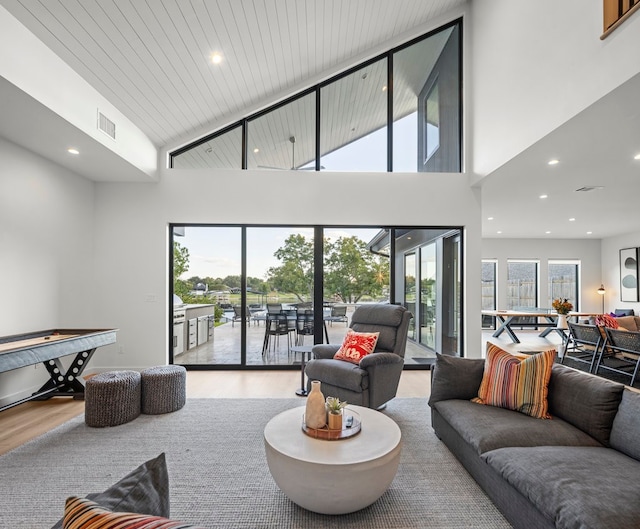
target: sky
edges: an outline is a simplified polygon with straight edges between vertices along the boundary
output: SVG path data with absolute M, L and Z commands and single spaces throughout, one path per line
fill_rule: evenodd
M 192 227 L 186 226 L 184 237 L 174 237 L 178 243 L 189 250 L 190 257 L 188 270 L 180 278 L 185 279 L 195 276 L 202 277 L 223 278 L 229 275 L 240 275 L 241 255 L 240 239 L 242 230 L 238 227 Z M 296 233 L 302 234 L 310 241 L 313 237 L 313 228 L 259 227 L 249 227 L 247 231 L 247 276 L 265 279 L 267 270 L 273 266 L 278 266 L 279 262 L 273 255 L 276 250 L 282 246 L 289 235 Z M 350 228 L 338 229 L 333 228 L 325 230 L 325 236 L 332 240 L 342 237 L 356 235 L 367 243 L 378 233 L 380 229 Z

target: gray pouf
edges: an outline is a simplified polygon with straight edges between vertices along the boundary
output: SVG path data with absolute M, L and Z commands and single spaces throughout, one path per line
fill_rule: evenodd
M 141 372 L 142 382 L 142 413 L 147 414 L 161 414 L 175 411 L 183 407 L 186 401 L 186 370 L 183 366 L 175 365 L 169 365 L 149 368 Z
M 136 371 L 112 371 L 98 374 L 87 380 L 85 388 L 85 423 L 92 427 L 105 427 L 114 426 L 126 423 L 138 417 L 141 412 L 141 374 Z

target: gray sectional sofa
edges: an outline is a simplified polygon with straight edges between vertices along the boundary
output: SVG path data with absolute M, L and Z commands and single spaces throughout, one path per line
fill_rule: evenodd
M 554 363 L 548 389 L 549 411 L 553 419 L 538 419 L 518 412 L 470 402 L 477 395 L 484 369 L 484 360 L 461 358 L 439 355 L 432 372 L 432 390 L 429 402 L 435 433 L 455 455 L 514 527 L 526 529 L 545 528 L 581 529 L 592 528 L 640 528 L 640 394 L 622 385 Z

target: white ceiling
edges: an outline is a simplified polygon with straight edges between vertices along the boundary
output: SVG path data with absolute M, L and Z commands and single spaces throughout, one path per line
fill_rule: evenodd
M 460 0 L 160 0 L 0 0 L 2 5 L 133 122 L 160 148 L 190 134 L 198 134 L 209 125 L 283 94 L 307 80 L 318 76 L 465 3 Z M 224 57 L 220 65 L 213 65 L 210 58 L 215 51 Z
M 482 184 L 483 236 L 506 238 L 601 238 L 619 234 L 640 231 L 640 160 L 635 160 L 633 156 L 640 154 L 640 73 L 592 105 L 489 175 Z M 587 186 L 604 188 L 587 192 L 575 192 Z M 547 165 L 550 159 L 560 160 L 557 165 Z M 549 196 L 545 199 L 538 198 L 544 194 Z
M 258 109 L 369 56 L 370 52 L 409 34 L 465 4 L 463 0 L 0 0 L 1 4 L 134 123 L 160 148 L 181 142 L 235 119 L 249 109 Z M 482 184 L 483 237 L 511 237 L 596 238 L 640 230 L 637 206 L 640 195 L 640 162 L 632 159 L 640 150 L 639 75 L 489 175 Z M 25 145 L 30 132 L 15 126 L 21 120 L 5 119 L 0 120 L 0 134 Z M 30 103 L 6 83 L 0 85 L 5 110 Z M 35 151 L 54 159 L 56 134 L 42 134 Z M 42 123 L 36 103 L 32 99 L 31 120 L 22 119 L 22 123 Z M 58 130 L 57 136 L 73 132 L 49 115 L 50 125 Z M 575 189 L 587 185 L 603 185 L 603 190 L 576 194 Z M 112 178 L 98 174 L 79 167 L 73 169 L 97 180 Z M 221 65 L 213 65 L 208 58 L 215 51 L 224 56 Z M 561 161 L 552 168 L 545 163 L 552 157 Z M 296 158 L 304 152 L 302 143 L 296 145 Z M 544 192 L 550 197 L 543 201 L 537 197 Z M 288 158 L 273 165 L 288 165 Z

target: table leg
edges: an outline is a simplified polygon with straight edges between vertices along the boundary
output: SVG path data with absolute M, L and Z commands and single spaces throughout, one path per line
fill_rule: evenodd
M 301 396 L 307 396 L 308 394 L 306 387 L 305 380 L 305 367 L 306 363 L 305 361 L 307 352 L 301 352 L 301 387 L 295 391 L 296 395 Z M 311 358 L 311 352 L 309 352 L 309 358 Z
M 512 317 L 503 318 L 501 317 L 496 317 L 496 320 L 500 319 L 502 322 L 499 328 L 494 332 L 493 337 L 497 337 L 501 335 L 505 330 L 514 343 L 520 343 L 520 341 L 517 337 L 513 331 L 510 326 L 514 318 Z

